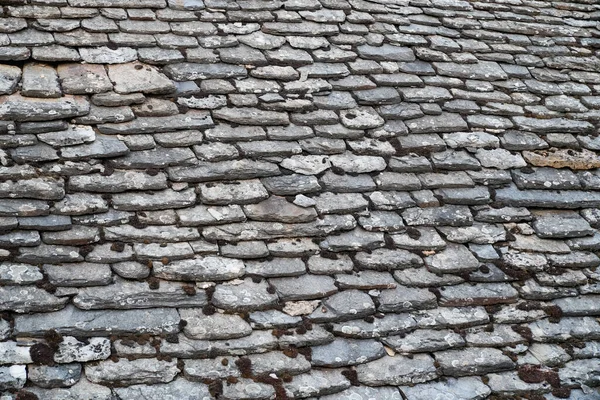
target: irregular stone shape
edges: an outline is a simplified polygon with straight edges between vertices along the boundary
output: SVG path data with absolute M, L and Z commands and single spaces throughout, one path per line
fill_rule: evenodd
M 402 393 L 409 398 L 416 400 L 426 400 L 438 398 L 458 398 L 466 400 L 482 400 L 488 397 L 491 393 L 490 388 L 483 383 L 480 378 L 474 377 L 466 377 L 462 378 L 448 378 L 442 382 L 437 382 L 422 384 L 411 386 L 400 386 L 399 388 Z
M 288 223 L 307 222 L 311 221 L 317 218 L 317 212 L 312 208 L 307 208 L 299 207 L 287 201 L 285 198 L 277 196 L 271 196 L 266 200 L 256 204 L 247 205 L 243 207 L 245 213 L 248 218 L 252 220 L 265 221 L 271 221 Z
M 216 306 L 223 309 L 240 311 L 264 309 L 278 302 L 278 296 L 268 292 L 268 283 L 264 280 L 259 283 L 254 283 L 251 278 L 246 278 L 241 284 L 221 284 L 216 286 L 212 299 L 212 303 Z
M 362 364 L 383 357 L 385 352 L 382 344 L 375 340 L 366 340 L 344 339 L 339 338 L 329 344 L 312 347 L 311 365 L 330 368 Z
M 364 386 L 359 386 L 357 387 L 351 387 L 341 392 L 320 397 L 320 400 L 374 400 L 378 399 L 395 400 L 402 400 L 402 397 L 397 388 L 387 387 L 379 387 L 379 388 Z
M 52 67 L 47 65 L 35 63 L 29 63 L 24 66 L 23 71 L 23 78 L 21 92 L 22 96 L 49 98 L 60 97 L 62 93 L 58 81 L 58 76 L 56 70 Z M 10 72 L 7 77 L 7 71 L 0 72 L 0 80 L 10 79 Z M 2 89 L 0 89 L 0 94 L 10 94 L 10 92 L 3 93 Z M 15 68 L 13 67 L 3 67 L 6 68 Z
M 71 336 L 67 336 L 59 343 L 56 351 L 54 354 L 54 361 L 58 363 L 63 363 L 84 362 L 102 360 L 106 359 L 111 355 L 110 344 L 110 340 L 106 338 L 91 338 L 87 339 L 87 342 L 82 342 Z
M 136 62 L 133 63 L 108 65 L 108 75 L 110 79 L 114 84 L 114 91 L 121 94 L 126 94 L 140 92 L 147 94 L 167 94 L 175 91 L 175 86 L 173 82 L 164 75 L 155 67 Z
M 590 226 L 588 222 L 577 213 L 567 212 L 562 213 L 537 215 L 533 225 L 537 235 L 542 238 L 567 238 L 588 236 L 594 234 L 595 230 Z
M 503 70 L 498 63 L 490 61 L 480 61 L 475 64 L 462 64 L 443 62 L 434 62 L 433 65 L 437 71 L 438 74 L 448 76 L 467 79 L 474 79 L 487 81 L 504 80 L 508 78 L 507 74 Z
M 235 222 L 244 221 L 246 218 L 240 206 L 238 205 L 222 206 L 212 206 L 198 205 L 194 207 L 176 210 L 176 213 L 182 226 L 214 225 Z
M 178 242 L 198 239 L 200 236 L 196 229 L 187 227 L 165 226 L 148 226 L 144 228 L 136 228 L 130 225 L 115 226 L 105 227 L 105 239 L 114 241 L 135 242 L 145 241 L 150 242 Z
M 112 89 L 112 85 L 102 65 L 86 64 L 60 64 L 57 69 L 63 91 L 69 94 L 89 94 L 106 92 Z
M 10 366 L 4 366 L 0 367 L 0 390 L 16 389 L 20 389 L 24 386 L 27 379 L 26 366 L 24 365 L 14 365 Z
M 30 346 L 19 346 L 17 342 L 11 341 L 5 342 L 0 342 L 0 365 L 15 364 L 26 364 L 33 363 L 30 353 Z
M 118 139 L 109 136 L 97 135 L 95 141 L 90 143 L 68 147 L 61 150 L 61 157 L 68 160 L 78 161 L 79 160 L 85 160 L 91 158 L 101 158 L 118 157 L 129 153 L 129 150 L 125 143 Z
M 429 355 L 423 354 L 418 354 L 410 358 L 399 355 L 393 357 L 387 356 L 374 361 L 356 366 L 357 377 L 360 383 L 370 386 L 397 385 L 404 385 L 425 382 L 437 378 L 438 374 L 434 365 L 433 360 Z
M 125 171 L 117 170 L 107 176 L 100 174 L 77 175 L 69 178 L 69 190 L 92 192 L 109 193 L 115 193 L 133 190 L 156 190 L 163 189 L 167 187 L 166 177 L 164 173 L 160 173 L 153 175 L 138 171 Z
M 185 335 L 190 339 L 203 340 L 231 339 L 246 336 L 253 332 L 249 324 L 237 315 L 232 315 L 216 313 L 211 315 L 204 315 L 200 309 L 181 309 L 180 314 L 181 318 L 187 322 L 183 330 Z
M 543 119 L 520 116 L 512 117 L 517 127 L 525 131 L 535 132 L 539 134 L 556 132 L 557 133 L 571 133 L 580 134 L 592 131 L 594 127 L 592 124 L 586 121 L 581 121 L 563 118 L 553 118 Z
M 245 125 L 289 125 L 290 123 L 287 113 L 272 111 L 265 111 L 254 108 L 222 108 L 217 110 L 213 111 L 213 116 L 217 119 L 222 119 L 233 123 Z
M 124 388 L 116 388 L 115 391 L 120 398 L 135 399 L 158 400 L 166 399 L 170 397 L 183 400 L 206 400 L 210 398 L 209 387 L 203 383 L 197 382 L 191 382 L 182 378 L 178 378 L 171 382 L 166 384 L 135 385 Z
M 303 275 L 306 271 L 306 267 L 303 261 L 297 258 L 282 258 L 275 258 L 268 260 L 250 261 L 246 261 L 246 271 L 248 274 L 266 277 L 291 276 Z
M 274 396 L 275 390 L 273 387 L 264 383 L 258 383 L 248 379 L 240 379 L 235 383 L 224 386 L 223 391 L 220 397 L 224 400 L 245 399 L 262 399 L 271 398 Z
M 396 288 L 382 291 L 379 297 L 380 304 L 378 310 L 382 312 L 399 312 L 411 310 L 435 308 L 437 304 L 435 295 L 427 290 L 425 289 L 404 287 L 399 285 Z
M 328 394 L 335 393 L 350 387 L 350 382 L 336 370 L 324 370 L 312 370 L 311 372 L 295 376 L 292 381 L 283 385 L 288 397 L 293 398 L 303 398 L 321 396 Z
M 0 310 L 8 310 L 19 313 L 38 312 L 46 312 L 62 309 L 69 298 L 59 298 L 41 289 L 34 286 L 21 287 L 17 286 L 5 286 L 0 288 Z
M 340 321 L 359 318 L 369 315 L 375 312 L 375 306 L 370 296 L 365 293 L 358 290 L 349 289 L 335 294 L 324 300 L 321 308 L 314 311 L 308 318 L 316 322 L 335 321 Z
M 113 280 L 110 266 L 106 264 L 78 263 L 77 264 L 55 265 L 48 264 L 43 267 L 45 273 L 48 277 L 49 282 L 57 286 L 69 286 L 76 287 L 85 286 L 108 285 Z
M 401 337 L 397 336 L 393 336 L 383 339 L 385 344 L 393 348 L 396 352 L 407 353 L 434 352 L 456 347 L 461 347 L 465 345 L 465 340 L 457 333 L 447 330 L 436 330 L 420 329 Z
M 586 149 L 582 149 L 577 151 L 570 149 L 557 149 L 553 148 L 548 150 L 530 151 L 523 151 L 523 157 L 531 164 L 540 167 L 563 168 L 569 168 L 573 170 L 585 170 L 599 168 L 600 166 L 600 157 L 595 153 Z
M 331 164 L 328 157 L 316 155 L 295 155 L 285 158 L 280 165 L 284 168 L 288 169 L 299 174 L 308 175 L 316 175 L 326 170 L 331 167 Z
M 114 209 L 131 211 L 142 210 L 155 210 L 172 209 L 193 206 L 196 201 L 196 194 L 192 188 L 178 192 L 169 189 L 148 193 L 139 193 L 131 192 L 115 194 L 112 198 Z
M 9 285 L 17 284 L 17 285 L 34 283 L 44 278 L 38 267 L 32 265 L 16 263 L 5 262 L 0 265 L 0 284 Z
M 591 358 L 593 359 L 571 361 L 565 364 L 564 367 L 559 370 L 559 376 L 561 383 L 567 386 L 589 385 L 594 387 L 597 386 L 600 379 L 597 372 L 600 366 L 600 361 L 596 358 Z
M 95 133 L 91 127 L 80 125 L 69 125 L 69 129 L 60 131 L 38 134 L 37 136 L 39 140 L 54 147 L 71 146 L 95 141 Z
M 201 162 L 192 167 L 173 167 L 168 169 L 169 178 L 174 181 L 179 182 L 202 182 L 226 179 L 246 179 L 279 175 L 280 171 L 276 164 L 268 162 L 242 159 L 240 160 L 216 162 Z
M 21 77 L 21 69 L 15 66 L 2 65 L 0 69 L 0 95 L 8 95 L 12 94 L 15 90 L 18 83 Z M 54 97 L 53 95 L 49 97 Z
M 200 186 L 200 199 L 206 204 L 218 204 L 222 205 L 235 204 L 243 204 L 254 203 L 258 201 L 263 200 L 270 196 L 260 181 L 256 179 L 250 180 L 229 182 L 202 184 Z
M 83 61 L 90 64 L 116 64 L 130 62 L 136 60 L 138 56 L 136 49 L 125 47 L 120 47 L 114 50 L 104 46 L 100 47 L 92 48 L 81 47 L 83 48 L 78 49 Z
M 82 311 L 72 306 L 68 306 L 57 312 L 16 316 L 14 332 L 16 336 L 42 336 L 49 330 L 53 329 L 62 334 L 80 336 L 91 336 L 133 333 L 144 333 L 157 334 L 178 332 L 179 315 L 175 309 L 159 308 L 144 310 L 122 310 L 116 311 L 110 310 L 88 311 Z
M 586 295 L 588 296 L 573 297 L 569 297 L 553 300 L 553 303 L 559 307 L 565 316 L 587 316 L 598 315 L 600 311 L 597 306 L 600 296 L 596 295 Z
M 270 352 L 263 354 L 258 354 L 247 356 L 251 363 L 253 373 L 259 375 L 264 375 L 272 373 L 280 374 L 287 373 L 295 375 L 301 373 L 309 371 L 311 368 L 311 363 L 306 360 L 304 356 L 298 356 L 293 359 L 281 352 Z
M 51 400 L 109 400 L 113 399 L 113 395 L 110 389 L 104 386 L 95 384 L 82 377 L 76 384 L 68 388 L 64 388 L 44 389 L 36 387 L 28 387 L 27 391 L 32 393 L 40 398 Z
M 153 272 L 154 275 L 163 279 L 174 280 L 192 280 L 203 281 L 226 280 L 234 279 L 243 275 L 245 271 L 245 265 L 241 260 L 212 256 L 175 261 L 166 264 L 155 262 Z
M 73 300 L 73 304 L 79 308 L 87 310 L 94 309 L 126 309 L 141 308 L 164 307 L 200 307 L 207 304 L 207 299 L 204 291 L 196 291 L 192 294 L 188 294 L 182 285 L 171 282 L 161 282 L 158 289 L 150 288 L 146 282 L 139 282 L 129 281 L 117 278 L 114 283 L 108 286 L 101 286 L 85 288 L 81 289 Z
M 40 240 L 39 233 L 34 231 L 12 231 L 5 234 L 0 234 L 0 245 L 7 247 L 36 246 L 40 244 Z
M 508 284 L 502 283 L 478 283 L 475 287 L 467 284 L 444 287 L 441 291 L 440 305 L 447 306 L 464 306 L 487 305 L 515 302 L 518 298 L 518 291 Z
M 222 63 L 210 64 L 180 63 L 178 64 L 170 64 L 165 67 L 163 71 L 170 78 L 179 82 L 210 79 L 218 79 L 241 78 L 248 76 L 245 66 L 232 65 Z
M 270 284 L 275 288 L 279 296 L 283 301 L 296 300 L 308 300 L 316 298 L 323 298 L 338 291 L 334 284 L 334 279 L 326 276 L 303 275 L 299 277 L 287 278 L 274 278 L 269 280 Z
M 468 130 L 468 126 L 466 122 L 459 114 L 449 113 L 443 113 L 439 115 L 427 115 L 420 118 L 412 119 L 407 121 L 406 125 L 411 133 L 419 134 L 430 133 L 436 133 L 457 132 Z
M 433 226 L 444 225 L 456 227 L 463 226 L 471 226 L 473 218 L 468 207 L 457 205 L 446 205 L 441 207 L 419 208 L 410 208 L 402 212 L 402 216 L 408 225 L 427 226 Z
M 357 47 L 358 53 L 362 58 L 380 61 L 387 61 L 410 62 L 415 61 L 415 56 L 411 48 L 407 47 L 402 47 L 389 44 L 384 44 L 380 46 L 374 46 L 365 44 Z
M 152 359 L 139 359 L 130 361 L 126 359 L 119 359 L 119 362 L 109 361 L 101 361 L 96 364 L 85 364 L 85 370 L 86 376 L 91 382 L 105 384 L 111 384 L 118 383 L 127 385 L 165 383 L 173 380 L 180 371 L 177 366 L 177 360 L 167 361 Z
M 356 222 L 352 216 L 345 215 L 341 216 L 331 215 L 327 215 L 322 219 L 318 219 L 314 222 L 294 224 L 284 224 L 280 223 L 276 224 L 266 222 L 254 221 L 243 223 L 238 223 L 207 227 L 203 229 L 203 236 L 207 239 L 220 239 L 233 241 L 256 240 L 262 240 L 280 238 L 286 238 L 310 236 L 321 236 L 340 231 L 353 229 L 356 225 Z
M 464 271 L 471 271 L 475 270 L 479 267 L 479 263 L 473 255 L 464 245 L 452 244 L 448 244 L 446 248 L 440 252 L 425 259 L 426 264 L 433 272 L 440 273 L 454 273 Z
M 372 107 L 360 107 L 349 110 L 341 110 L 340 112 L 341 122 L 346 128 L 363 130 L 368 129 L 376 128 L 384 125 L 385 121 Z
M 82 96 L 65 95 L 59 98 L 53 99 L 48 99 L 24 97 L 19 94 L 12 94 L 14 95 L 0 97 L 0 118 L 5 120 L 22 121 L 44 121 L 76 117 L 84 115 L 88 113 L 90 108 L 89 102 Z
M 595 207 L 600 207 L 600 196 L 597 192 L 572 190 L 567 192 L 551 190 L 519 190 L 514 184 L 508 187 L 497 189 L 496 194 L 496 201 L 501 205 L 513 207 L 527 207 L 550 208 L 573 209 Z
M 499 349 L 485 348 L 466 348 L 459 350 L 449 350 L 436 353 L 436 361 L 438 361 L 445 375 L 458 377 L 468 375 L 481 375 L 492 372 L 498 372 L 506 370 L 513 369 L 515 364 L 505 355 Z
M 67 387 L 71 386 L 80 380 L 82 367 L 77 363 L 52 366 L 42 365 L 33 365 L 28 368 L 28 379 L 36 385 L 44 388 Z
M 209 128 L 215 126 L 209 112 L 198 110 L 189 110 L 186 114 L 160 117 L 140 117 L 132 121 L 120 123 L 111 123 L 98 125 L 98 129 L 101 133 L 108 134 L 130 134 L 153 133 L 169 132 L 175 130 L 202 129 Z

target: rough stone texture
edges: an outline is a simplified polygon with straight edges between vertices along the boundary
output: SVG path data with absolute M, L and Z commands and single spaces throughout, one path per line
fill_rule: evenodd
M 6 0 L 0 24 L 0 398 L 65 400 L 261 398 L 372 399 L 594 398 L 598 385 L 600 266 L 600 187 L 599 160 L 600 82 L 598 6 L 593 0 L 566 2 L 430 0 L 287 0 Z

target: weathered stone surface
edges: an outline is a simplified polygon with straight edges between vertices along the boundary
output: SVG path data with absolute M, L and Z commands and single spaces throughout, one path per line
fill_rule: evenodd
M 152 66 L 134 62 L 133 63 L 109 65 L 108 70 L 108 76 L 113 83 L 115 92 L 122 94 L 141 92 L 145 94 L 167 94 L 175 91 L 175 86 L 173 82 Z
M 90 106 L 87 100 L 81 96 L 66 95 L 62 97 L 54 99 L 45 99 L 39 98 L 23 97 L 19 94 L 12 94 L 14 95 L 0 97 L 0 117 L 7 120 L 24 121 L 44 121 L 75 117 L 87 114 L 89 112 Z
M 563 149 L 552 149 L 541 151 L 524 151 L 523 156 L 530 164 L 541 167 L 564 168 L 569 168 L 573 170 L 586 170 L 600 167 L 600 158 L 593 152 L 586 149 L 582 149 L 578 151 Z
M 89 338 L 87 344 L 86 342 L 82 342 L 71 336 L 63 338 L 62 342 L 58 344 L 58 347 L 54 355 L 54 362 L 61 363 L 86 362 L 106 359 L 111 355 L 110 342 L 107 338 Z
M 312 357 L 311 362 L 313 366 L 334 367 L 347 366 L 352 365 L 361 364 L 383 357 L 385 353 L 382 344 L 374 340 L 335 339 L 332 343 L 320 346 L 316 346 L 312 348 Z
M 140 117 L 132 121 L 115 124 L 115 123 L 102 124 L 98 126 L 98 130 L 102 133 L 109 134 L 128 134 L 157 133 L 166 132 L 174 130 L 200 129 L 209 128 L 215 126 L 209 113 L 205 111 L 195 110 L 191 110 L 182 116 L 178 115 L 174 116 L 154 117 Z
M 169 178 L 177 182 L 202 182 L 213 181 L 223 179 L 245 179 L 274 176 L 280 174 L 279 169 L 276 164 L 270 162 L 246 160 L 242 160 L 213 162 L 201 162 L 192 167 L 173 167 L 168 169 Z
M 301 275 L 303 276 L 290 278 L 275 278 L 268 280 L 275 289 L 280 298 L 285 301 L 294 300 L 308 300 L 316 298 L 321 298 L 337 292 L 337 288 L 335 287 L 333 278 L 325 276 L 305 275 Z
M 284 388 L 288 397 L 304 398 L 329 394 L 338 392 L 349 387 L 350 383 L 347 379 L 336 371 L 328 370 L 312 370 L 311 372 L 295 376 L 293 380 L 288 383 L 284 383 Z
M 105 287 L 92 287 L 81 289 L 73 300 L 73 304 L 82 309 L 88 310 L 93 309 L 124 309 L 141 308 L 164 307 L 199 307 L 203 306 L 207 303 L 206 294 L 202 291 L 196 291 L 192 294 L 188 294 L 182 285 L 170 282 L 161 282 L 158 289 L 152 289 L 146 282 L 133 282 L 117 278 L 112 285 Z
M 242 66 L 238 66 L 226 64 L 206 64 L 184 63 L 167 65 L 164 69 L 165 74 L 170 78 L 176 81 L 189 81 L 203 79 L 222 79 L 244 77 L 247 75 L 246 69 Z
M 433 360 L 429 355 L 423 354 L 419 354 L 409 358 L 398 355 L 394 357 L 386 356 L 377 360 L 357 366 L 356 370 L 359 382 L 369 386 L 398 385 L 412 384 L 425 382 L 436 378 L 438 374 L 433 364 Z
M 118 383 L 122 385 L 147 384 L 171 382 L 176 375 L 180 371 L 177 367 L 176 361 L 161 361 L 154 359 L 139 359 L 130 361 L 126 359 L 119 359 L 119 363 L 109 360 L 100 362 L 96 364 L 86 364 L 85 369 L 86 376 L 91 382 L 105 384 Z
M 210 399 L 209 387 L 205 384 L 198 382 L 191 382 L 182 378 L 178 378 L 169 383 L 163 384 L 141 385 L 135 385 L 123 388 L 116 388 L 115 391 L 119 397 L 123 398 L 134 399 L 161 400 L 171 397 L 183 400 L 206 399 Z
M 52 67 L 47 65 L 34 63 L 28 63 L 23 69 L 23 79 L 21 93 L 23 96 L 32 97 L 53 98 L 61 96 L 61 90 L 59 85 L 57 71 Z M 1 75 L 6 83 L 3 85 L 10 84 L 11 77 L 15 76 L 13 71 L 11 76 L 11 70 L 4 70 Z M 6 90 L 0 90 L 0 94 L 10 94 L 11 87 Z M 3 67 L 6 68 L 15 68 L 13 67 Z
M 30 387 L 26 390 L 41 398 L 52 400 L 111 400 L 113 396 L 111 390 L 105 386 L 100 385 L 89 382 L 86 378 L 82 377 L 76 384 L 68 388 L 43 389 L 35 387 Z
M 83 191 L 107 193 L 113 193 L 122 192 L 130 190 L 155 190 L 167 188 L 166 176 L 162 173 L 152 175 L 138 171 L 126 171 L 116 170 L 111 175 L 91 174 L 74 176 L 69 179 L 69 189 L 77 191 Z
M 237 315 L 220 314 L 216 313 L 212 315 L 203 315 L 202 310 L 198 309 L 181 309 L 180 314 L 181 318 L 187 322 L 183 331 L 186 336 L 191 339 L 202 340 L 229 339 L 237 338 L 249 335 L 252 331 L 250 325 Z
M 470 377 L 462 378 L 449 378 L 442 382 L 437 382 L 424 384 L 420 384 L 413 386 L 403 386 L 399 387 L 400 391 L 406 396 L 411 399 L 420 400 L 424 400 L 441 397 L 452 397 L 467 400 L 479 400 L 487 398 L 491 393 L 490 388 L 483 383 L 480 378 Z
M 16 335 L 42 336 L 46 331 L 53 329 L 62 334 L 81 336 L 92 336 L 123 333 L 140 333 L 144 332 L 152 334 L 169 333 L 178 331 L 179 315 L 175 309 L 159 308 L 144 310 L 114 311 L 110 310 L 88 311 L 82 311 L 72 306 L 68 306 L 60 311 L 52 313 L 34 314 L 18 316 L 15 319 L 15 327 L 14 331 Z
M 261 240 L 285 237 L 320 236 L 326 235 L 334 232 L 352 229 L 356 223 L 353 217 L 349 216 L 341 216 L 329 215 L 313 222 L 294 224 L 270 223 L 257 221 L 253 222 L 228 224 L 220 226 L 208 227 L 203 230 L 203 236 L 207 239 L 218 239 L 238 241 L 245 240 Z
M 240 260 L 209 256 L 210 257 L 199 257 L 195 259 L 190 259 L 177 261 L 173 261 L 165 265 L 165 264 L 154 262 L 154 275 L 163 279 L 176 280 L 204 280 L 208 281 L 221 280 L 229 280 L 243 275 L 245 270 L 245 264 Z
M 46 388 L 63 387 L 68 387 L 80 380 L 82 368 L 80 364 L 72 363 L 53 366 L 39 365 L 30 366 L 28 369 L 28 379 L 38 386 Z
M 467 348 L 462 350 L 449 350 L 436 353 L 436 358 L 445 374 L 452 376 L 479 375 L 491 372 L 497 372 L 514 368 L 514 363 L 498 349 L 484 348 L 479 349 L 473 348 Z
M 13 286 L 0 287 L 0 310 L 11 310 L 19 313 L 36 312 L 45 312 L 58 310 L 63 308 L 68 299 L 56 297 L 42 289 L 32 286 L 25 287 Z

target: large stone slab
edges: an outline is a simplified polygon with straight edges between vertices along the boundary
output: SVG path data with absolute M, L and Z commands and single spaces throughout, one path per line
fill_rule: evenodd
M 19 313 L 38 312 L 45 312 L 58 310 L 64 307 L 69 298 L 59 298 L 49 293 L 42 289 L 32 286 L 23 287 L 17 286 L 5 286 L 0 288 L 0 310 L 7 311 L 11 311 Z
M 418 354 L 410 358 L 399 355 L 393 357 L 387 356 L 371 362 L 356 366 L 357 377 L 360 383 L 370 386 L 397 385 L 402 385 L 420 383 L 435 379 L 438 375 L 433 359 L 428 354 Z
M 69 94 L 89 94 L 106 92 L 112 89 L 112 85 L 106 73 L 104 66 L 91 64 L 60 64 L 57 70 L 63 91 Z
M 223 108 L 213 111 L 213 116 L 217 119 L 222 119 L 229 122 L 244 125 L 289 125 L 290 123 L 287 113 L 274 111 L 266 111 L 255 108 L 247 108 L 241 107 L 239 108 Z
M 78 294 L 73 298 L 73 304 L 82 309 L 88 310 L 93 309 L 132 309 L 162 307 L 201 307 L 207 304 L 207 299 L 204 291 L 198 290 L 188 293 L 181 284 L 170 282 L 161 282 L 158 288 L 150 288 L 149 284 L 145 282 L 128 281 L 123 279 L 117 278 L 114 283 L 108 286 L 102 286 L 90 287 L 79 290 Z
M 246 77 L 247 73 L 246 69 L 243 66 L 227 64 L 207 64 L 185 63 L 167 65 L 164 69 L 165 74 L 173 80 L 182 82 L 187 81 L 210 79 L 224 79 Z
M 42 336 L 49 330 L 53 329 L 64 335 L 85 336 L 98 336 L 114 334 L 138 333 L 145 333 L 156 334 L 177 332 L 180 319 L 179 315 L 175 309 L 163 308 L 158 308 L 143 310 L 112 310 L 82 311 L 73 306 L 68 306 L 57 312 L 16 316 L 14 332 L 16 336 Z
M 209 112 L 197 110 L 190 110 L 186 114 L 160 117 L 140 117 L 131 121 L 120 123 L 111 123 L 98 125 L 98 129 L 101 133 L 108 134 L 131 134 L 167 132 L 175 130 L 200 129 L 211 128 L 214 124 Z
M 219 281 L 233 279 L 242 276 L 245 271 L 245 264 L 240 260 L 214 256 L 209 256 L 205 257 L 200 257 L 192 259 L 173 261 L 167 264 L 156 262 L 154 264 L 153 275 L 164 279 L 173 280 Z
M 86 376 L 91 382 L 103 384 L 113 384 L 124 385 L 166 383 L 172 381 L 176 375 L 180 372 L 176 360 L 168 361 L 153 359 L 139 359 L 135 360 L 119 359 L 117 363 L 111 360 L 101 361 L 95 364 L 85 364 L 85 370 Z
M 157 69 L 156 67 L 136 62 L 133 63 L 108 65 L 108 75 L 110 79 L 114 84 L 114 89 L 116 93 L 125 94 L 140 92 L 147 94 L 167 94 L 175 91 L 175 84 Z
M 13 94 L 12 96 L 0 96 L 0 119 L 19 121 L 44 121 L 76 117 L 89 113 L 90 105 L 86 98 L 82 96 L 65 95 L 59 98 L 47 99 L 40 98 L 24 97 L 19 94 Z

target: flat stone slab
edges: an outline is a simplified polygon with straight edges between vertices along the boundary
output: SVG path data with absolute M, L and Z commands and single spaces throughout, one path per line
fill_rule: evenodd
M 140 333 L 144 332 L 153 334 L 178 332 L 179 315 L 175 309 L 159 308 L 144 310 L 105 310 L 83 311 L 69 305 L 60 311 L 51 313 L 34 314 L 18 316 L 15 319 L 15 326 L 14 333 L 18 336 L 42 336 L 46 331 L 53 329 L 62 334 L 80 336 L 93 336 L 123 333 Z
M 44 121 L 76 117 L 84 115 L 88 113 L 90 109 L 90 105 L 86 98 L 82 96 L 65 95 L 59 98 L 48 99 L 40 98 L 24 97 L 19 94 L 14 94 L 10 96 L 0 96 L 0 118 L 7 120 L 22 121 Z
M 385 356 L 377 360 L 356 366 L 357 378 L 361 384 L 371 386 L 398 385 L 414 384 L 425 382 L 437 378 L 438 374 L 434 365 L 434 361 L 429 355 L 423 354 L 418 354 L 410 358 L 399 355 L 393 357 Z
M 175 84 L 158 70 L 156 67 L 136 62 L 131 63 L 108 65 L 108 76 L 113 83 L 115 92 L 122 94 L 141 92 L 145 94 L 167 94 L 175 91 Z

